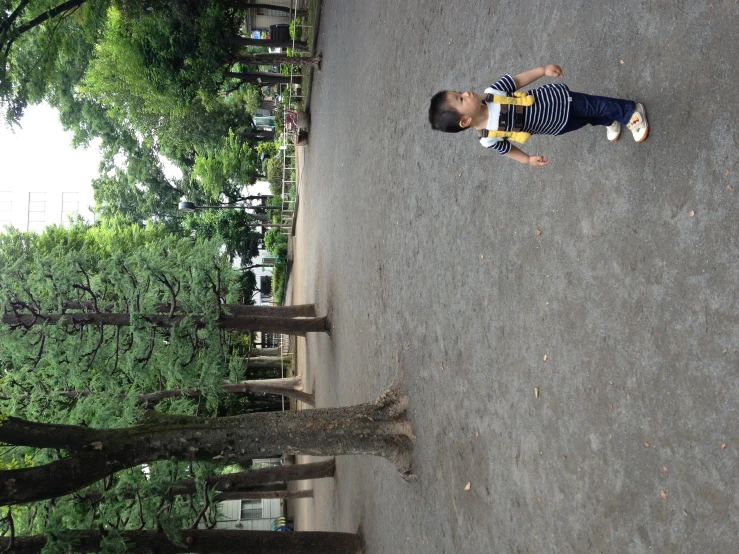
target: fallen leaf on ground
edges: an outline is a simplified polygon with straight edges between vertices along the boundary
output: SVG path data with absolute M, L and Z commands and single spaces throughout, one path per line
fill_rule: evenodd
M 471 482 L 468 482 L 464 488 L 465 492 L 466 491 L 470 490 L 471 486 Z
M 721 446 L 722 449 L 726 449 L 726 443 L 723 443 Z
M 545 354 L 543 357 L 543 361 L 546 362 L 548 359 L 548 355 Z
M 695 215 L 695 211 L 691 210 L 689 212 L 689 216 L 692 217 Z
M 650 444 L 648 442 L 644 442 L 644 446 L 646 447 L 650 447 Z
M 663 466 L 662 468 L 664 472 L 668 472 L 668 470 L 667 466 Z
M 536 234 L 537 236 L 541 235 L 541 230 L 536 229 L 538 230 L 536 230 Z
M 563 454 L 563 459 L 567 460 L 565 459 L 567 459 L 567 455 L 565 454 Z
M 726 189 L 728 190 L 732 190 L 732 186 L 730 185 L 726 185 Z
M 479 434 L 476 430 L 475 435 L 477 438 L 479 435 Z
M 667 498 L 667 494 L 665 490 L 660 490 L 660 494 L 663 499 L 666 500 Z
M 620 64 L 623 65 L 625 63 L 624 60 L 620 60 Z
M 480 256 L 481 259 L 484 259 L 484 255 L 482 253 Z
M 534 390 L 535 397 L 538 398 L 539 396 L 539 388 L 537 387 L 535 387 Z

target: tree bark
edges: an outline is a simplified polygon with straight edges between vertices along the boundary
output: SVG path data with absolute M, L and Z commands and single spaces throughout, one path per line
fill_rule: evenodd
M 222 390 L 231 393 L 261 393 L 274 394 L 294 398 L 312 406 L 316 403 L 314 395 L 303 391 L 302 377 L 290 377 L 292 378 L 253 380 L 234 384 L 228 383 L 222 385 Z M 168 390 L 142 394 L 138 395 L 139 400 L 148 405 L 152 405 L 166 398 L 190 397 L 197 398 L 202 397 L 202 391 L 195 389 L 184 390 L 180 389 Z
M 294 554 L 353 554 L 361 552 L 361 542 L 358 534 L 330 532 L 289 532 L 193 529 L 180 531 L 181 540 L 186 546 L 178 546 L 171 542 L 164 533 L 153 531 L 122 531 L 121 535 L 127 544 L 126 550 L 127 554 L 174 554 L 179 553 L 212 554 L 242 554 L 247 551 L 263 554 L 280 554 L 287 552 Z M 78 530 L 69 530 L 55 534 L 60 539 L 66 539 L 73 544 L 72 551 L 82 553 L 91 553 L 100 552 L 102 535 L 100 531 Z M 0 537 L 0 551 L 10 554 L 40 554 L 47 541 L 45 535 L 14 537 L 12 545 L 10 537 Z
M 303 385 L 301 376 L 289 377 L 291 378 L 251 380 L 238 383 L 223 383 L 221 391 L 236 394 L 257 393 L 274 394 L 294 398 L 312 406 L 315 402 L 314 394 L 302 391 Z M 192 398 L 199 398 L 203 395 L 200 389 L 171 389 L 138 394 L 137 399 L 149 408 L 164 399 L 185 397 Z M 14 424 L 8 426 L 8 433 L 14 432 L 17 441 L 26 436 L 30 441 L 40 429 L 44 435 L 44 424 L 13 418 Z M 94 394 L 89 391 L 81 390 L 68 390 L 57 392 L 60 396 L 73 399 L 78 398 L 86 398 Z M 58 438 L 60 445 L 53 448 L 66 448 L 64 441 L 73 439 L 67 438 L 75 433 L 76 427 L 70 425 L 67 432 L 61 432 Z M 122 393 L 117 396 L 121 401 L 127 398 L 128 394 Z M 11 400 L 10 396 L 2 395 L 0 400 Z M 18 397 L 28 397 L 31 395 L 19 395 Z M 85 441 L 85 438 L 75 440 Z M 36 446 L 31 443 L 26 446 Z
M 313 498 L 313 490 L 310 489 L 292 491 L 286 490 L 238 491 L 219 493 L 214 496 L 214 501 L 219 502 L 229 500 L 248 500 L 271 499 L 288 499 Z
M 286 48 L 307 49 L 307 43 L 304 41 L 295 41 L 289 40 L 285 41 L 269 40 L 247 38 L 239 36 L 233 36 L 225 39 L 226 44 L 238 46 L 254 46 L 278 48 Z
M 333 478 L 335 471 L 335 457 L 321 462 L 268 467 L 214 476 L 206 480 L 204 487 L 209 490 L 215 490 L 221 493 L 234 493 L 285 490 L 284 483 L 292 481 L 309 480 L 324 478 Z M 170 497 L 197 494 L 197 481 L 189 479 L 176 481 L 165 494 Z M 101 501 L 103 494 L 100 489 L 85 489 L 84 496 L 94 502 Z M 283 484 L 278 487 L 274 483 Z
M 289 6 L 276 5 L 267 3 L 251 3 L 247 0 L 222 0 L 220 3 L 224 6 L 229 8 L 238 9 L 263 8 L 282 12 L 290 14 L 292 10 Z
M 227 71 L 224 75 L 228 78 L 233 78 L 245 82 L 260 84 L 283 84 L 298 83 L 298 77 L 294 78 L 289 76 L 276 73 L 256 72 L 235 72 Z
M 269 65 L 288 64 L 300 67 L 310 67 L 319 69 L 322 60 L 320 56 L 309 57 L 291 56 L 279 53 L 239 53 L 227 56 L 224 61 L 229 64 L 240 63 L 247 65 Z
M 254 356 L 245 361 L 245 367 L 249 369 L 266 368 L 279 369 L 291 360 L 289 356 Z
M 270 412 L 218 418 L 204 418 L 170 415 L 149 411 L 140 425 L 128 428 L 100 429 L 82 427 L 72 432 L 70 426 L 45 424 L 43 429 L 37 428 L 32 439 L 32 446 L 58 448 L 59 442 L 58 433 L 66 432 L 69 454 L 60 460 L 33 467 L 0 471 L 0 505 L 9 505 L 58 497 L 77 491 L 119 471 L 158 460 L 236 462 L 246 459 L 282 454 L 323 456 L 364 454 L 384 457 L 393 462 L 405 478 L 411 473 L 412 425 L 405 417 L 408 401 L 401 391 L 400 384 L 396 383 L 375 402 L 342 408 L 324 408 L 291 412 Z M 6 420 L 0 428 L 0 443 L 26 445 L 31 441 L 17 430 L 27 422 L 15 418 Z
M 223 315 L 216 321 L 216 326 L 221 329 L 235 331 L 258 331 L 302 336 L 309 332 L 328 332 L 328 323 L 326 317 L 318 317 L 297 319 L 289 317 L 273 316 Z M 130 326 L 130 313 L 101 313 L 93 312 L 90 313 L 40 314 L 19 314 L 7 313 L 2 316 L 2 323 L 27 327 L 35 325 L 67 323 L 78 325 L 106 325 L 123 327 Z M 143 320 L 157 327 L 169 328 L 186 319 L 187 315 L 140 314 Z M 202 327 L 206 325 L 206 321 L 194 316 L 191 320 L 195 326 Z
M 36 17 L 27 23 L 12 30 L 8 29 L 3 31 L 2 44 L 11 43 L 20 36 L 26 32 L 61 14 L 78 7 L 87 1 L 85 0 L 69 0 L 46 11 Z
M 221 307 L 222 311 L 234 315 L 238 315 L 290 317 L 315 317 L 316 313 L 314 304 L 307 304 L 287 306 L 269 306 L 238 304 L 223 304 Z M 64 303 L 64 310 L 83 310 L 87 312 L 95 311 L 95 304 L 91 301 L 69 301 Z M 167 303 L 159 303 L 154 308 L 155 311 L 162 313 L 169 313 L 171 309 L 171 304 Z M 116 307 L 112 304 L 106 304 L 102 306 L 98 306 L 98 311 L 106 313 L 111 313 Z M 181 312 L 181 306 L 175 306 L 175 312 Z
M 264 348 L 255 348 L 250 350 L 250 354 L 254 354 L 259 357 L 263 356 L 267 357 L 274 356 L 281 356 L 281 349 L 278 347 L 269 348 L 268 346 Z

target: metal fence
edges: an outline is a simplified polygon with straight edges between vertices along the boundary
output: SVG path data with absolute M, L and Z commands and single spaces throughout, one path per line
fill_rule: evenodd
M 295 85 L 302 85 L 302 75 L 296 75 L 294 66 L 289 64 L 289 83 L 279 86 L 280 94 L 284 100 L 285 108 L 283 112 L 283 149 L 282 188 L 281 192 L 282 198 L 281 223 L 285 225 L 280 230 L 285 234 L 290 234 L 295 214 L 296 202 L 300 184 L 299 168 L 297 166 L 297 159 L 296 146 L 298 142 L 299 132 L 297 117 L 298 107 L 304 107 L 305 96 L 302 91 L 296 91 Z M 297 10 L 298 0 L 291 0 L 291 19 L 294 30 L 291 51 L 293 56 L 310 56 L 312 52 L 297 52 L 295 46 L 297 30 L 308 28 L 312 29 L 312 25 L 297 24 Z M 292 191 L 294 185 L 294 194 Z

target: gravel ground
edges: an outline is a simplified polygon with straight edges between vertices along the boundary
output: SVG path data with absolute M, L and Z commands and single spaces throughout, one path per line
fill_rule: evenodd
M 307 146 L 291 288 L 293 303 L 313 302 L 332 318 L 333 334 L 298 341 L 302 368 L 320 406 L 348 405 L 375 399 L 402 371 L 417 440 L 413 457 L 417 481 L 405 484 L 388 461 L 369 457 L 339 457 L 336 479 L 313 483 L 315 498 L 298 503 L 297 528 L 362 532 L 368 553 L 547 552 L 637 553 L 642 552 L 731 553 L 739 551 L 739 309 L 737 103 L 739 3 L 733 0 L 587 2 L 458 0 L 324 0 L 318 46 L 325 59 L 313 82 L 311 137 Z M 628 132 L 615 144 L 607 143 L 603 128 L 590 128 L 562 137 L 534 137 L 525 148 L 551 157 L 549 168 L 528 168 L 481 148 L 470 132 L 455 136 L 432 132 L 425 121 L 429 97 L 441 88 L 482 90 L 506 71 L 515 74 L 548 62 L 561 64 L 571 90 L 638 99 L 646 104 L 652 131 L 646 143 L 636 145 Z

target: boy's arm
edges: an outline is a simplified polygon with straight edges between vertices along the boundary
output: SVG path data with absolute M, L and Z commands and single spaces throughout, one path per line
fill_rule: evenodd
M 517 89 L 523 88 L 531 83 L 544 76 L 553 77 L 562 77 L 563 73 L 561 67 L 555 64 L 551 64 L 546 66 L 533 69 L 520 74 L 513 78 Z
M 548 158 L 538 155 L 534 156 L 530 156 L 515 146 L 511 145 L 511 150 L 505 155 L 508 157 L 524 164 L 536 166 L 545 166 L 549 164 Z

